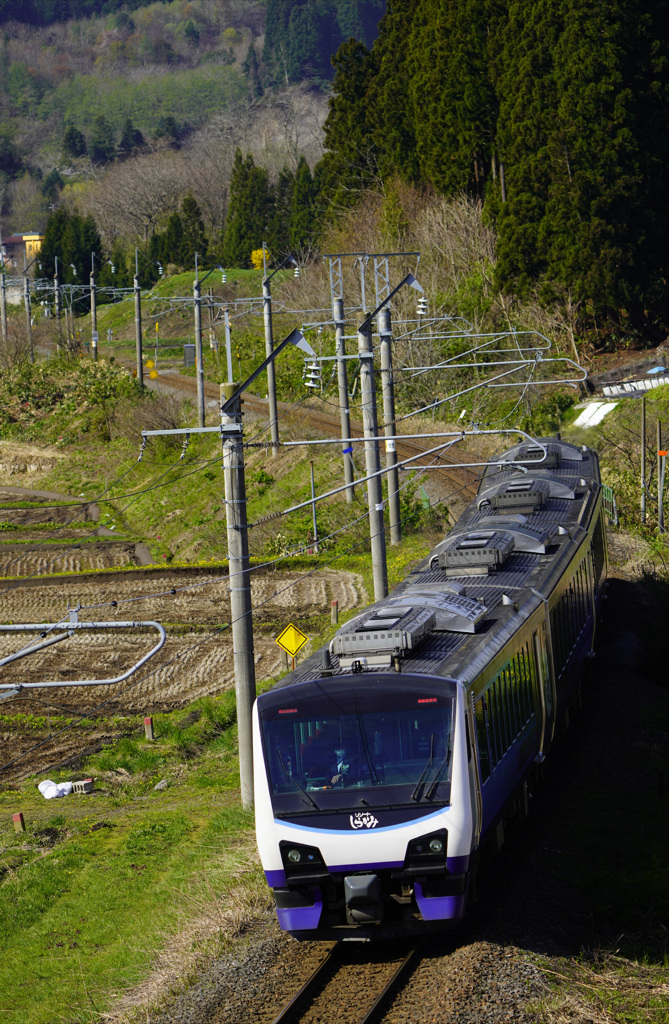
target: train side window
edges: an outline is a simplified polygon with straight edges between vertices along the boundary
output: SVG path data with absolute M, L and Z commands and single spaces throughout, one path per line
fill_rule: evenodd
M 487 719 L 487 703 L 486 696 L 482 696 L 475 704 L 475 710 L 476 732 L 479 757 L 480 774 L 482 784 L 490 776 L 491 770 L 491 761 L 489 747 Z
M 518 659 L 520 672 L 519 687 L 519 694 L 521 701 L 521 726 L 524 726 L 529 719 L 530 715 L 530 683 L 527 659 L 526 645 L 523 645 Z
M 506 753 L 510 744 L 506 688 L 504 678 L 503 672 L 498 675 L 496 683 L 498 698 L 498 704 L 502 745 L 502 754 Z
M 520 669 L 521 655 L 517 654 L 511 661 L 509 669 L 511 680 L 511 702 L 513 725 L 514 736 L 518 735 L 521 729 L 523 720 L 520 702 L 520 690 L 522 683 L 522 674 Z
M 494 683 L 492 683 L 489 688 L 486 694 L 490 746 L 491 754 L 491 765 L 495 768 L 501 757 L 501 752 L 498 731 L 496 708 L 496 698 L 494 688 Z

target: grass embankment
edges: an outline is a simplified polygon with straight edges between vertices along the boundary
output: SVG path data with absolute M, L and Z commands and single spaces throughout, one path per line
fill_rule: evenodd
M 182 931 L 185 938 L 174 948 L 174 987 L 206 951 L 221 950 L 268 902 L 252 841 L 252 815 L 239 806 L 233 703 L 228 695 L 219 701 L 204 701 L 177 716 L 157 716 L 155 743 L 127 737 L 88 762 L 75 776 L 94 775 L 97 792 L 46 803 L 32 783 L 0 793 L 0 872 L 0 1006 L 3 1021 L 48 1024 L 56 1020 L 89 1020 L 110 1006 L 115 996 L 147 978 L 161 950 Z M 26 833 L 13 833 L 11 813 L 21 809 L 27 825 Z M 162 792 L 152 788 L 164 778 L 170 786 Z M 63 772 L 50 776 L 57 781 L 74 776 Z
M 8 1024 L 51 1024 L 56 1019 L 89 1020 L 113 1005 L 116 993 L 137 989 L 130 1002 L 162 996 L 178 987 L 204 958 L 220 951 L 271 903 L 255 853 L 251 815 L 239 807 L 234 694 L 226 693 L 219 700 L 203 699 L 181 712 L 155 716 L 156 742 L 143 740 L 141 718 L 129 716 L 108 724 L 126 735 L 78 769 L 49 774 L 54 781 L 92 776 L 96 781 L 96 793 L 46 803 L 36 789 L 37 778 L 0 792 L 0 994 L 0 1008 Z M 423 556 L 429 544 L 416 535 L 403 547 L 390 549 L 389 573 L 392 584 L 402 579 L 411 563 Z M 70 724 L 84 731 L 94 723 L 27 718 L 23 723 L 38 740 L 48 729 Z M 368 557 L 361 555 L 345 559 L 345 568 L 360 573 L 371 592 L 371 570 Z M 13 832 L 11 814 L 21 809 L 28 827 L 25 834 Z M 164 950 L 171 949 L 171 967 L 159 978 Z M 15 727 L 15 715 L 0 717 L 0 729 Z M 335 628 L 324 622 L 320 640 L 328 639 Z M 156 792 L 153 787 L 165 778 L 170 788 Z M 325 556 L 309 563 L 313 569 Z

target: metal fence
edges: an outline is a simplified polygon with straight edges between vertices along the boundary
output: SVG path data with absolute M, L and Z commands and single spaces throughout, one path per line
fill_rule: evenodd
M 612 525 L 617 526 L 619 521 L 618 516 L 614 492 L 612 488 L 606 485 L 602 485 L 602 501 L 605 512 L 606 511 L 609 521 Z

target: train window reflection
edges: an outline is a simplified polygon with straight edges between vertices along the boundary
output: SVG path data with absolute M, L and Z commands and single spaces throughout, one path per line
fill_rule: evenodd
M 281 708 L 269 708 L 261 714 L 266 759 L 273 797 L 287 795 L 291 803 L 306 795 L 320 807 L 324 800 L 328 808 L 351 799 L 351 791 L 383 791 L 386 799 L 447 800 L 450 787 L 453 705 L 453 697 L 423 698 L 396 693 L 390 695 L 346 693 L 290 705 L 292 714 L 281 714 Z M 349 798 L 337 798 L 335 794 L 349 791 Z

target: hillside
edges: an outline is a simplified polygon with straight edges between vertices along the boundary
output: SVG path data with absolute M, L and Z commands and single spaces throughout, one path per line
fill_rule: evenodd
M 0 7 L 0 194 L 3 234 L 44 229 L 50 207 L 59 204 L 64 184 L 74 192 L 66 199 L 71 205 L 81 187 L 100 180 L 110 168 L 133 167 L 136 159 L 169 160 L 179 151 L 207 157 L 206 143 L 224 139 L 228 148 L 241 145 L 245 152 L 262 153 L 274 174 L 286 163 L 295 168 L 301 154 L 313 165 L 322 153 L 320 130 L 325 114 L 326 95 L 321 91 L 334 73 L 329 59 L 347 34 L 358 35 L 371 45 L 383 7 L 381 0 L 360 0 L 344 5 L 278 0 L 203 0 L 144 3 L 17 3 L 7 0 Z M 218 225 L 224 217 L 225 197 L 218 196 Z M 207 139 L 197 134 L 207 128 Z

